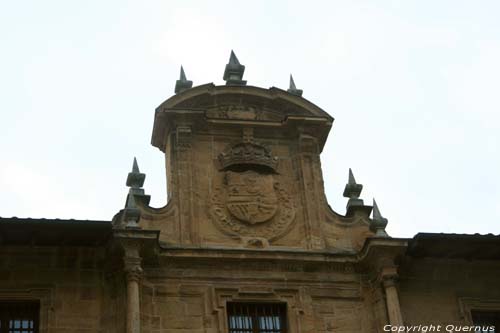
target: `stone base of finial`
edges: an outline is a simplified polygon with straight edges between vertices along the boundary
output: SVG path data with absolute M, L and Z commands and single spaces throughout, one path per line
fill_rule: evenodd
M 379 228 L 375 230 L 371 230 L 375 232 L 375 235 L 372 237 L 386 238 L 390 238 L 390 237 L 385 230 L 386 229 Z
M 385 228 L 387 225 L 387 219 L 383 218 L 382 219 L 378 219 L 372 220 L 372 221 L 370 225 L 370 230 L 375 233 L 374 237 L 380 237 L 384 238 L 391 237 L 386 233 Z
M 112 222 L 113 228 L 116 229 L 124 228 L 129 229 L 142 229 L 139 225 L 141 214 L 141 210 L 135 205 L 139 204 L 148 206 L 151 198 L 150 195 L 138 194 L 129 194 L 127 199 L 127 203 L 132 202 L 132 205 L 121 210 L 113 217 Z
M 113 217 L 112 224 L 114 229 L 124 229 L 122 228 L 131 229 L 140 229 L 138 222 L 139 222 L 141 213 L 139 209 L 133 208 L 126 208 L 121 210 Z
M 349 202 L 352 200 L 357 200 L 361 201 L 361 205 L 351 204 L 351 206 L 348 202 L 346 216 L 349 217 L 359 214 L 364 215 L 368 217 L 371 213 L 373 207 L 364 205 L 362 200 L 358 199 L 350 199 Z
M 303 90 L 299 89 L 288 89 L 287 92 L 293 95 L 301 97 L 303 93 Z
M 356 198 L 352 198 L 350 199 L 349 199 L 347 204 L 346 209 L 349 209 L 349 207 L 355 207 L 364 206 L 364 201 L 362 199 Z
M 226 81 L 226 85 L 245 86 L 248 83 L 246 82 L 248 81 L 244 80 L 229 79 Z
M 369 215 L 367 215 L 368 217 L 371 212 L 372 208 L 372 206 L 365 206 L 363 200 L 358 198 L 350 198 L 347 203 L 346 210 L 347 211 L 346 216 L 353 216 L 355 212 L 360 212 L 364 213 L 365 212 Z
M 185 81 L 177 80 L 176 83 L 174 91 L 176 94 L 184 91 L 193 87 L 193 82 L 191 81 Z

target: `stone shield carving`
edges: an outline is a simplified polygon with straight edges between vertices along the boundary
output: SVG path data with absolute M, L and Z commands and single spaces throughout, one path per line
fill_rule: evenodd
M 234 237 L 261 237 L 272 241 L 282 236 L 290 229 L 295 218 L 295 207 L 286 190 L 275 180 L 276 174 L 264 174 L 251 170 L 241 172 L 225 171 L 224 184 L 213 191 L 211 213 L 213 221 L 220 231 Z
M 226 207 L 232 215 L 241 221 L 251 224 L 261 223 L 269 220 L 275 215 L 278 207 L 278 199 L 274 190 L 273 175 L 269 174 L 261 175 L 253 171 L 239 172 L 241 173 L 228 171 L 225 180 L 227 186 L 226 203 Z

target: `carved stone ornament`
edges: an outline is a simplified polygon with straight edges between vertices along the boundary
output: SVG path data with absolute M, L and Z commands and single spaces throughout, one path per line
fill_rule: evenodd
M 252 171 L 238 173 L 236 172 L 226 172 L 226 184 L 228 190 L 226 194 L 226 207 L 232 215 L 241 221 L 251 224 L 262 223 L 270 219 L 275 216 L 278 206 L 278 199 L 273 187 L 273 176 L 269 174 L 265 175 L 259 175 Z
M 225 119 L 248 120 L 255 120 L 278 121 L 283 121 L 283 116 L 276 112 L 268 111 L 256 106 L 240 105 L 221 105 L 214 108 L 211 108 L 206 111 L 206 117 L 214 119 Z
M 143 271 L 141 267 L 135 267 L 125 271 L 127 281 L 140 281 L 142 277 L 143 273 Z
M 276 239 L 284 235 L 291 227 L 295 218 L 295 208 L 291 198 L 275 179 L 275 174 L 265 174 L 252 170 L 247 170 L 241 172 L 225 171 L 224 184 L 220 187 L 215 188 L 212 197 L 211 214 L 214 222 L 218 229 L 224 233 L 233 237 L 260 237 L 270 240 Z
M 230 147 L 220 154 L 218 157 L 220 168 L 223 169 L 236 165 L 260 165 L 272 169 L 275 173 L 278 163 L 278 158 L 272 155 L 269 149 L 259 144 L 251 142 L 242 142 Z

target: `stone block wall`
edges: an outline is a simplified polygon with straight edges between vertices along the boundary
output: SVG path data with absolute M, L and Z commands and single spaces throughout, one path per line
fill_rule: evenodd
M 142 333 L 227 333 L 226 302 L 275 302 L 286 303 L 289 332 L 318 333 L 382 332 L 382 328 L 387 322 L 384 294 L 368 277 L 354 270 L 349 265 L 337 264 L 251 260 L 237 260 L 221 257 L 214 259 L 160 257 L 154 266 L 146 265 L 140 282 L 140 313 Z M 3 247 L 0 256 L 0 300 L 40 300 L 40 332 L 90 333 L 95 332 L 124 332 L 126 320 L 126 279 L 121 269 L 112 269 L 104 248 L 74 247 Z M 470 324 L 470 310 L 479 307 L 483 309 L 500 309 L 500 291 L 499 287 L 500 263 L 493 261 L 469 261 L 461 259 L 422 259 L 406 257 L 399 269 L 398 291 L 404 325 L 433 324 Z
M 0 254 L 0 300 L 40 300 L 40 332 L 62 333 L 75 332 L 81 333 L 100 332 L 123 332 L 123 327 L 120 323 L 124 317 L 124 312 L 121 307 L 124 289 L 109 286 L 115 285 L 112 276 L 105 276 L 104 269 L 104 250 L 100 248 L 76 247 L 2 247 Z
M 470 309 L 482 304 L 493 305 L 492 309 L 500 310 L 500 290 L 498 286 L 500 281 L 500 263 L 486 260 L 482 261 L 470 261 L 462 259 L 411 259 L 401 266 L 400 273 L 400 301 L 404 322 L 411 325 L 428 324 L 454 324 L 459 325 L 470 324 Z M 471 299 L 475 305 L 470 307 Z
M 289 331 L 298 333 L 357 332 L 372 332 L 376 322 L 372 299 L 367 287 L 362 285 L 360 276 L 353 272 L 338 272 L 319 269 L 310 271 L 290 266 L 284 271 L 277 265 L 262 265 L 260 269 L 251 263 L 221 263 L 210 265 L 195 263 L 170 263 L 167 265 L 145 269 L 142 281 L 141 298 L 141 324 L 143 333 L 223 333 L 227 332 L 226 302 L 277 302 L 286 303 Z

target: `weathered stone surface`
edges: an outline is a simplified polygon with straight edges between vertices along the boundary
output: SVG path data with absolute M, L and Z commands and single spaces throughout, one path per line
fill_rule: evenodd
M 84 247 L 73 244 L 62 234 L 48 246 L 36 246 L 36 233 L 29 234 L 26 243 L 2 247 L 0 254 L 0 299 L 35 299 L 40 301 L 40 332 L 228 333 L 227 303 L 234 302 L 286 304 L 287 333 L 382 332 L 385 324 L 471 323 L 471 309 L 478 306 L 492 310 L 500 310 L 500 255 L 498 238 L 480 238 L 450 247 L 446 240 L 421 237 L 412 240 L 387 237 L 384 230 L 387 221 L 376 208 L 373 219 L 369 218 L 372 208 L 359 199 L 361 189 L 351 172 L 345 194 L 351 200 L 345 216 L 331 210 L 325 198 L 320 155 L 333 120 L 327 113 L 301 97 L 293 83 L 288 92 L 276 88 L 264 89 L 242 85 L 242 67 L 233 56 L 226 73 L 229 85 L 220 87 L 210 84 L 193 88 L 182 74 L 176 95 L 166 101 L 156 110 L 152 144 L 165 153 L 167 184 L 167 204 L 159 209 L 151 207 L 142 187 L 144 179 L 135 161 L 127 182 L 131 187 L 125 209 L 116 214 L 111 228 Z

